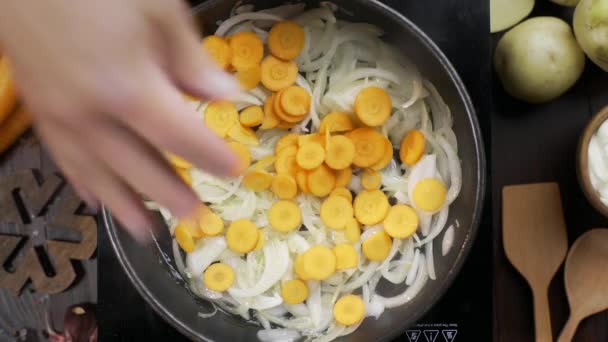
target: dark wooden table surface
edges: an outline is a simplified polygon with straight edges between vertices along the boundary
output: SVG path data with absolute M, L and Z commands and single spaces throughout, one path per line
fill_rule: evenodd
M 571 91 L 551 103 L 533 106 L 522 103 L 507 96 L 497 81 L 493 83 L 492 145 L 491 152 L 493 212 L 494 288 L 494 342 L 534 341 L 534 329 L 531 292 L 525 281 L 508 262 L 503 251 L 501 235 L 501 193 L 503 185 L 552 181 L 558 182 L 561 188 L 570 244 L 585 231 L 597 227 L 608 227 L 608 220 L 593 210 L 584 197 L 577 182 L 575 167 L 576 148 L 579 137 L 585 125 L 592 115 L 608 104 L 608 73 L 603 72 L 588 60 L 584 74 Z M 568 317 L 569 311 L 563 283 L 563 267 L 555 277 L 550 288 L 550 301 L 554 339 L 559 334 Z M 575 342 L 608 341 L 608 311 L 583 321 L 574 340 Z M 544 1 L 538 1 L 532 16 L 553 15 L 561 17 L 570 23 L 572 11 Z M 501 35 L 493 35 L 493 47 Z

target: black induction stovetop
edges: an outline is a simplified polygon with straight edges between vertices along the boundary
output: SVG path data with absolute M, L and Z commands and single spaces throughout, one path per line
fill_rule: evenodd
M 447 56 L 461 76 L 475 105 L 484 138 L 489 161 L 490 132 L 491 60 L 489 25 L 489 0 L 433 0 L 425 1 L 403 0 L 382 0 L 387 4 L 402 13 L 428 34 Z M 444 296 L 419 322 L 394 341 L 416 342 L 488 341 L 492 340 L 492 256 L 490 196 L 486 197 L 485 209 L 477 239 L 461 272 Z M 98 313 L 101 341 L 173 341 L 178 342 L 187 340 L 155 313 L 132 286 L 115 257 L 104 229 L 99 229 L 98 265 Z

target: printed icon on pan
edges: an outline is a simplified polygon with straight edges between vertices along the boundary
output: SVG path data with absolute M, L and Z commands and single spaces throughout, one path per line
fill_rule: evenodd
M 424 335 L 427 341 L 428 342 L 435 342 L 436 339 L 439 334 L 439 330 L 424 330 Z
M 442 334 L 446 342 L 452 342 L 454 341 L 457 334 L 457 330 L 453 329 L 451 330 L 444 330 L 443 329 Z
M 408 338 L 409 342 L 417 342 L 419 339 L 421 335 L 421 331 L 419 330 L 408 330 L 406 333 L 406 334 Z

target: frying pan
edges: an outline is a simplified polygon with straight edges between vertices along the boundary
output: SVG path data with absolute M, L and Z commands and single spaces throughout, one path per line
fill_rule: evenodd
M 416 297 L 403 306 L 387 310 L 377 320 L 369 318 L 352 334 L 338 340 L 361 341 L 386 341 L 402 333 L 436 303 L 451 284 L 461 268 L 475 238 L 482 210 L 483 196 L 485 189 L 485 159 L 480 131 L 472 103 L 462 82 L 451 64 L 429 37 L 402 15 L 377 1 L 363 0 L 333 0 L 339 8 L 337 16 L 346 20 L 367 22 L 376 25 L 384 30 L 386 40 L 394 45 L 415 63 L 423 75 L 435 85 L 452 111 L 454 118 L 454 131 L 458 139 L 459 155 L 462 162 L 462 191 L 450 209 L 448 224 L 458 221 L 459 225 L 455 230 L 454 246 L 446 256 L 434 255 L 437 279 L 429 281 Z M 150 246 L 139 245 L 113 220 L 110 211 L 103 209 L 103 219 L 111 244 L 122 267 L 135 287 L 156 312 L 187 337 L 199 341 L 256 341 L 259 327 L 242 319 L 220 311 L 210 318 L 200 318 L 197 313 L 212 311 L 211 305 L 190 292 L 176 270 L 171 255 L 171 239 L 167 229 L 161 229 L 155 243 Z M 192 10 L 203 33 L 213 32 L 217 21 L 227 18 L 237 0 L 210 0 Z M 386 296 L 392 296 L 402 292 L 403 287 L 381 283 L 378 290 Z M 284 1 L 253 1 L 258 9 L 280 5 Z M 435 241 L 434 251 L 441 251 L 441 234 Z M 315 1 L 307 1 L 309 5 L 316 6 Z M 159 215 L 159 226 L 165 225 Z

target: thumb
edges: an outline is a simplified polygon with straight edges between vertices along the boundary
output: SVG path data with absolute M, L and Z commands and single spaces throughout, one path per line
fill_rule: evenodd
M 169 51 L 170 60 L 169 71 L 173 79 L 182 90 L 196 97 L 213 99 L 230 97 L 240 92 L 240 87 L 237 81 L 228 73 L 218 68 L 207 52 L 203 50 L 187 10 L 181 9 L 175 9 L 174 14 L 164 16 L 165 46 Z

